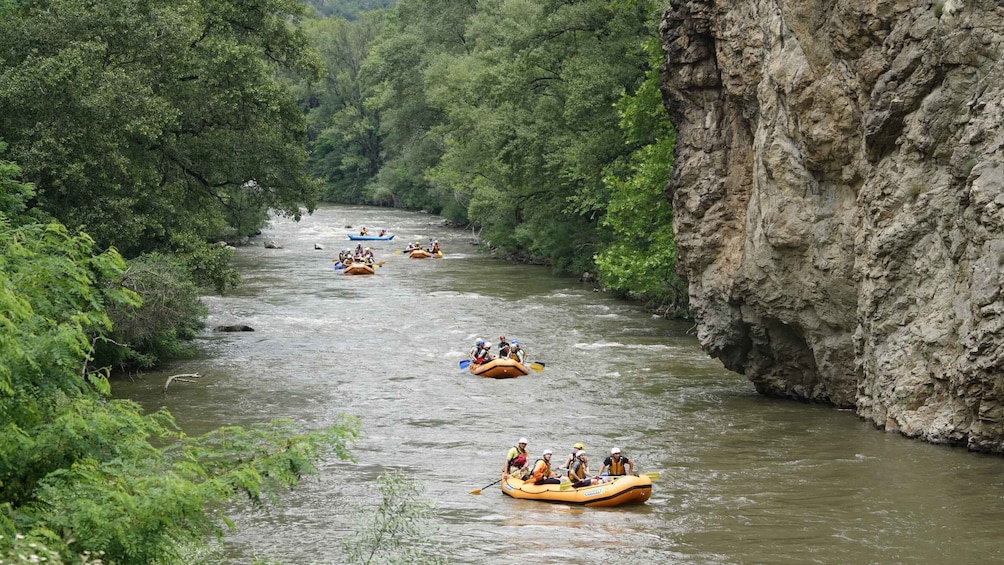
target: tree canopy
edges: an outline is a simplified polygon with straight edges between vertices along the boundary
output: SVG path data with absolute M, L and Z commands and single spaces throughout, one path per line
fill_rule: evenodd
M 641 0 L 589 0 L 528 2 L 524 0 L 402 0 L 388 13 L 378 36 L 367 36 L 368 56 L 351 82 L 364 101 L 351 112 L 324 110 L 326 104 L 347 108 L 348 95 L 322 102 L 312 113 L 328 128 L 311 147 L 311 162 L 324 163 L 325 199 L 349 203 L 365 202 L 431 210 L 459 223 L 473 225 L 492 249 L 502 254 L 550 264 L 560 272 L 599 272 L 604 286 L 617 292 L 671 306 L 672 313 L 686 315 L 686 292 L 676 273 L 671 208 L 661 190 L 669 178 L 675 139 L 658 91 L 659 50 L 654 50 L 659 10 L 652 2 Z M 329 69 L 340 69 L 356 50 L 342 49 L 321 55 Z M 367 132 L 368 146 L 379 150 L 359 160 L 358 132 Z M 330 43 L 326 33 L 309 33 L 315 42 Z M 363 173 L 358 163 L 376 165 Z M 348 184 L 345 171 L 357 170 Z M 359 31 L 345 31 L 343 37 L 354 37 Z
M 6 215 L 34 193 L 31 186 L 17 180 L 18 165 L 0 160 L 0 185 L 10 190 L 0 213 L 0 359 L 0 477 L 0 562 L 19 551 L 18 535 L 41 543 L 70 562 L 76 555 L 93 554 L 118 563 L 176 563 L 180 546 L 201 542 L 206 534 L 220 533 L 229 522 L 220 511 L 223 502 L 243 497 L 258 505 L 314 470 L 313 462 L 330 450 L 343 459 L 350 457 L 347 446 L 358 434 L 358 423 L 349 417 L 325 429 L 305 433 L 290 422 L 270 422 L 248 428 L 225 427 L 195 439 L 179 432 L 168 412 L 146 413 L 134 402 L 109 399 L 108 369 L 92 366 L 94 345 L 107 337 L 113 328 L 107 311 L 115 305 L 136 305 L 140 296 L 121 284 L 126 263 L 114 249 L 99 252 L 87 234 L 74 234 L 58 223 L 19 222 Z
M 169 0 L 92 2 L 81 0 L 49 0 L 0 4 L 0 62 L 0 137 L 9 143 L 9 157 L 40 190 L 30 205 L 46 211 L 71 229 L 83 228 L 102 247 L 114 246 L 127 258 L 152 250 L 172 250 L 188 233 L 204 239 L 255 232 L 269 208 L 295 217 L 315 204 L 318 186 L 305 173 L 304 119 L 283 76 L 292 73 L 318 73 L 319 65 L 302 32 L 290 24 L 303 15 L 306 7 L 294 0 Z

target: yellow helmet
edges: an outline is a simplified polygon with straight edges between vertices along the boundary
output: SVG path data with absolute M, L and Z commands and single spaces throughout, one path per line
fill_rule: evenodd
M 580 442 L 573 445 L 573 448 L 579 450 L 585 449 L 584 448 L 584 444 Z

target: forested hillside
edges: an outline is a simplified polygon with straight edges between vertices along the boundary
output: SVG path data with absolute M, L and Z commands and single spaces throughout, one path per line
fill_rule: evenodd
M 392 7 L 398 0 L 303 0 L 304 3 L 312 8 L 318 16 L 343 18 L 349 20 L 353 20 L 357 18 L 362 14 L 369 11 L 382 10 Z
M 558 272 L 597 274 L 609 290 L 649 301 L 675 315 L 686 315 L 686 288 L 676 276 L 670 206 L 663 192 L 673 160 L 674 131 L 663 109 L 658 87 L 659 47 L 655 36 L 660 7 L 651 2 L 590 0 L 571 2 L 467 2 L 456 0 L 403 0 L 388 12 L 370 13 L 358 20 L 326 19 L 307 23 L 305 31 L 320 53 L 326 71 L 322 82 L 301 84 L 299 95 L 308 117 L 309 168 L 324 186 L 322 199 L 343 203 L 366 203 L 433 211 L 471 229 L 499 255 L 552 265 Z

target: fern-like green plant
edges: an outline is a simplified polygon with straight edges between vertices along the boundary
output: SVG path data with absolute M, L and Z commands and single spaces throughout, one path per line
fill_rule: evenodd
M 390 564 L 438 565 L 446 563 L 441 548 L 437 548 L 430 540 L 432 529 L 429 522 L 433 512 L 433 506 L 419 498 L 422 491 L 421 484 L 398 471 L 389 471 L 381 475 L 378 480 L 382 499 L 380 504 L 371 510 L 361 509 L 361 517 L 355 536 L 342 544 L 347 562 L 358 565 L 369 565 L 373 563 Z

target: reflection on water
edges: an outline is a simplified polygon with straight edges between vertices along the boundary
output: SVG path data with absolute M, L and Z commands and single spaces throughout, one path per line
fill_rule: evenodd
M 466 233 L 444 229 L 437 218 L 414 213 L 364 207 L 324 207 L 298 224 L 278 219 L 263 235 L 284 245 L 276 251 L 257 246 L 239 249 L 235 260 L 247 284 L 230 296 L 205 298 L 211 312 L 208 326 L 241 323 L 254 327 L 251 333 L 202 335 L 208 357 L 114 384 L 117 396 L 137 399 L 150 409 L 167 407 L 189 434 L 220 426 L 287 417 L 315 426 L 332 423 L 341 412 L 361 417 L 365 436 L 352 450 L 358 462 L 323 461 L 320 474 L 284 500 L 281 508 L 241 512 L 235 517 L 240 530 L 227 539 L 234 564 L 267 555 L 287 563 L 340 563 L 340 541 L 352 534 L 359 505 L 373 505 L 380 499 L 374 479 L 387 468 L 401 468 L 426 484 L 425 497 L 437 503 L 436 545 L 455 563 L 559 562 L 639 564 L 660 563 L 981 563 L 1004 559 L 1001 459 L 920 443 L 878 431 L 849 412 L 759 397 L 748 382 L 703 354 L 687 325 L 651 317 L 637 305 L 621 302 L 540 267 L 505 264 L 477 254 Z M 650 501 L 641 507 L 590 509 L 508 499 L 494 486 L 475 496 L 468 493 L 496 480 L 506 451 L 521 436 L 528 436 L 533 455 L 548 447 L 562 456 L 580 440 L 598 464 L 614 445 L 636 461 L 638 472 L 662 471 Z M 457 368 L 472 341 L 480 336 L 493 343 L 502 334 L 519 340 L 546 369 L 515 380 L 481 379 Z M 386 228 L 398 237 L 368 244 L 385 264 L 373 276 L 346 276 L 333 270 L 331 261 L 341 247 L 349 247 L 346 225 Z M 430 238 L 439 238 L 447 255 L 441 259 L 411 259 L 394 251 Z M 199 383 L 174 383 L 166 396 L 159 393 L 167 374 L 197 372 L 205 376 Z

